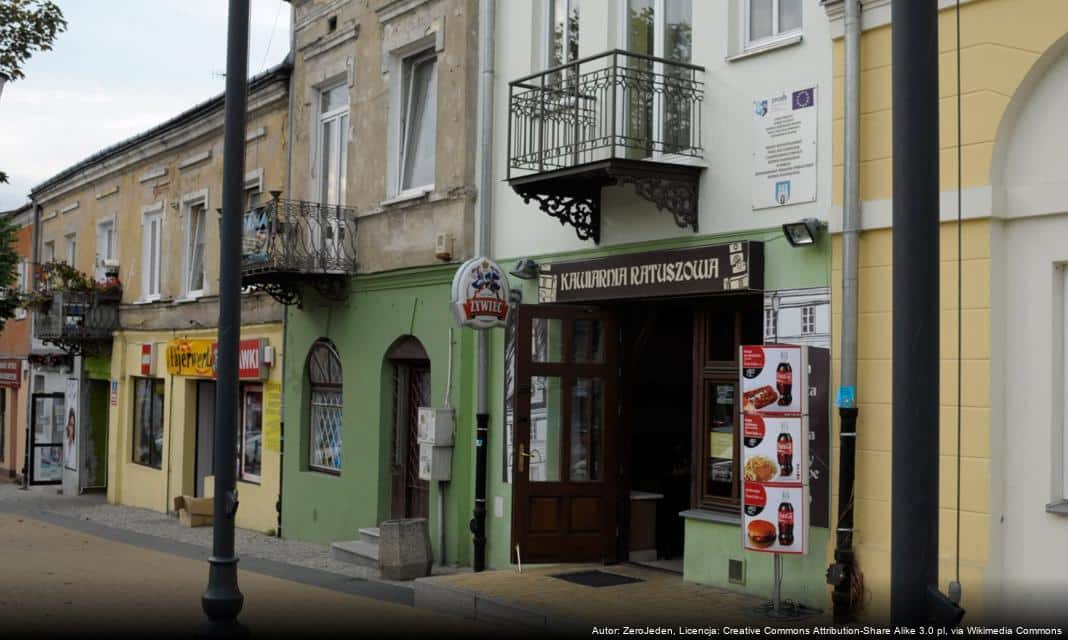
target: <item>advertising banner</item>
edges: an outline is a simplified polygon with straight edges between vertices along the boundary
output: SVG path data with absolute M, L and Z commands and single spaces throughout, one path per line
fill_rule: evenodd
M 754 141 L 754 170 L 752 188 L 752 208 L 756 210 L 815 201 L 817 182 L 817 92 L 814 86 L 756 99 L 753 103 Z
M 21 379 L 22 361 L 18 359 L 0 359 L 0 387 L 4 387 L 16 389 L 20 387 Z
M 451 305 L 459 325 L 481 330 L 505 326 L 509 311 L 510 293 L 508 279 L 500 267 L 493 261 L 483 256 L 466 261 L 456 272 L 452 285 Z
M 74 471 L 78 470 L 79 431 L 77 421 L 79 403 L 80 387 L 79 379 L 69 378 L 66 383 L 64 403 L 65 412 L 62 416 L 64 427 L 63 451 L 64 455 L 64 466 L 67 470 Z
M 170 375 L 207 378 L 214 378 L 216 374 L 217 343 L 211 340 L 197 339 L 175 339 L 168 342 L 166 354 L 167 370 Z M 262 380 L 267 377 L 267 368 L 263 359 L 263 353 L 266 340 L 261 338 L 239 341 L 239 379 Z
M 808 414 L 808 347 L 789 345 L 743 345 L 739 355 L 739 380 L 743 396 L 741 413 L 742 433 L 741 461 L 744 481 L 742 491 L 743 549 L 760 552 L 792 554 L 806 554 L 810 511 L 808 484 L 810 475 Z

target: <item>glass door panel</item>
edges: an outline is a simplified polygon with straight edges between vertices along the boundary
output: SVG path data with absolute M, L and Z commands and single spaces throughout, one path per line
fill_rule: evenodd
M 529 468 L 529 482 L 558 482 L 562 480 L 561 466 L 563 398 L 561 378 L 550 376 L 534 376 L 530 378 L 531 386 L 529 442 L 525 452 L 520 452 Z
M 735 457 L 737 449 L 735 423 L 737 419 L 735 384 L 723 382 L 706 382 L 706 400 L 705 427 L 707 434 L 708 449 L 706 453 L 707 459 L 707 480 L 705 490 L 706 495 L 729 498 L 733 496 L 736 479 L 736 470 Z

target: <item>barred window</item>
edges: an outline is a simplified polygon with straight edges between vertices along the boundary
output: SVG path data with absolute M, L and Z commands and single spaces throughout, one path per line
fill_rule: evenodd
M 342 370 L 340 358 L 333 344 L 325 340 L 319 340 L 312 347 L 309 353 L 307 364 L 307 373 L 310 389 L 309 452 L 309 466 L 314 470 L 340 474 L 342 462 Z
M 810 334 L 815 333 L 815 311 L 813 306 L 804 306 L 802 309 L 802 334 Z

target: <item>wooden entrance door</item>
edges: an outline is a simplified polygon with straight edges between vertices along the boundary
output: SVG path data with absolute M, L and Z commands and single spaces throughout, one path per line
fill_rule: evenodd
M 518 544 L 520 557 L 525 562 L 617 561 L 617 556 L 619 464 L 616 429 L 618 416 L 619 336 L 615 316 L 601 308 L 557 305 L 525 305 L 518 308 L 516 343 L 516 384 L 514 416 L 512 556 L 514 561 Z
M 394 360 L 394 431 L 393 448 L 391 518 L 427 518 L 429 513 L 429 483 L 418 476 L 419 451 L 417 427 L 418 407 L 431 405 L 431 389 L 430 364 L 428 360 Z

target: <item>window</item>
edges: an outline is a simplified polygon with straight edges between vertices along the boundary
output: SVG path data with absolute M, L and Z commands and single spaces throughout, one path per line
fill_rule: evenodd
M 241 431 L 239 441 L 239 473 L 238 477 L 242 480 L 256 483 L 260 482 L 262 459 L 262 435 L 263 395 L 262 386 L 249 386 L 242 387 L 241 424 Z
M 43 243 L 42 256 L 43 262 L 46 263 L 51 262 L 55 260 L 55 241 L 47 241 Z
M 317 162 L 321 202 L 328 205 L 344 204 L 346 199 L 347 152 L 349 140 L 349 106 L 348 85 L 342 84 L 320 92 L 319 127 L 319 151 Z
M 626 34 L 628 51 L 682 63 L 690 63 L 692 58 L 692 0 L 627 0 L 627 15 Z M 691 102 L 687 96 L 666 90 L 657 98 L 649 97 L 653 87 L 648 90 L 628 91 L 625 105 L 626 121 L 631 136 L 646 143 L 646 157 L 661 152 L 672 153 L 695 147 L 691 140 L 692 126 Z M 662 82 L 664 89 L 673 85 L 685 86 L 690 80 L 691 69 L 643 59 L 627 58 L 627 65 L 634 70 L 634 77 L 645 83 Z
M 693 450 L 704 454 L 693 456 L 692 472 L 696 482 L 695 507 L 734 511 L 738 510 L 741 483 L 740 468 L 740 433 L 739 406 L 737 402 L 738 353 L 740 345 L 760 343 L 761 319 L 758 309 L 752 311 L 698 311 L 695 316 L 695 347 L 703 360 L 694 383 L 694 392 L 697 396 Z
M 312 347 L 309 353 L 306 372 L 310 390 L 309 440 L 309 467 L 314 470 L 340 474 L 342 463 L 342 371 L 341 361 L 333 344 L 325 340 L 319 340 Z
M 547 32 L 549 39 L 547 50 L 548 54 L 547 67 L 552 67 L 564 64 L 579 59 L 579 34 L 580 0 L 550 0 L 548 7 L 549 11 Z
M 22 260 L 18 263 L 17 270 L 16 290 L 20 293 L 28 293 L 30 289 L 29 278 L 30 280 L 31 266 L 27 260 Z M 27 312 L 25 308 L 20 307 L 15 309 L 14 314 L 14 319 L 21 320 L 26 318 Z
M 77 237 L 75 233 L 64 235 L 66 251 L 66 263 L 71 266 L 76 266 L 77 248 Z
M 98 268 L 104 267 L 107 261 L 115 259 L 115 220 L 109 220 L 104 222 L 99 223 L 97 227 L 96 250 L 95 266 Z
M 162 468 L 163 438 L 164 383 L 162 379 L 148 378 L 134 378 L 133 442 L 133 462 L 158 469 Z
M 189 205 L 186 211 L 185 279 L 184 283 L 185 295 L 192 298 L 203 294 L 205 286 L 205 256 L 207 212 L 204 200 L 200 200 Z
M 765 342 L 773 342 L 777 340 L 777 315 L 775 309 L 770 308 L 766 308 L 764 314 L 765 314 L 764 325 L 765 329 L 764 334 L 765 338 Z
M 144 300 L 158 300 L 161 295 L 161 268 L 162 264 L 161 243 L 163 216 L 162 209 L 145 213 L 143 218 L 142 271 L 142 291 Z
M 412 56 L 403 60 L 403 79 L 400 169 L 400 183 L 399 188 L 401 192 L 418 189 L 428 190 L 433 187 L 435 179 L 436 111 L 437 78 L 436 55 L 431 51 Z
M 6 398 L 7 396 L 6 389 L 0 389 L 0 461 L 5 461 L 5 456 L 6 444 L 5 437 L 7 420 L 6 411 Z
M 815 333 L 815 308 L 812 306 L 804 306 L 801 310 L 801 331 L 803 335 Z
M 802 23 L 802 0 L 744 0 L 745 12 L 745 42 L 747 48 L 758 46 L 782 37 L 793 35 L 801 31 Z

